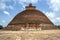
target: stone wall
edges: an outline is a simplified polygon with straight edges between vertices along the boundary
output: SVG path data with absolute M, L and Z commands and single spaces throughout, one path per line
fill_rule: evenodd
M 46 30 L 34 31 L 29 30 L 31 31 L 24 30 L 26 31 L 0 31 L 0 40 L 60 40 L 60 30 Z

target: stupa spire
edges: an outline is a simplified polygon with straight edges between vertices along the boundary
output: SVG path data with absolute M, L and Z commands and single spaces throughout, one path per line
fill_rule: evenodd
M 32 3 L 30 3 L 29 6 L 32 6 Z
M 32 3 L 29 4 L 29 5 L 25 7 L 27 11 L 28 10 L 35 10 L 36 7 L 32 5 Z

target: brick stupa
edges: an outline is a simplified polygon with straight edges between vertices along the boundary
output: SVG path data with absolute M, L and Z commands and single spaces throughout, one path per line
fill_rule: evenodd
M 35 6 L 32 6 L 32 4 L 28 4 L 30 5 L 25 7 L 26 9 L 23 11 L 17 14 L 13 19 L 8 25 L 8 26 L 3 29 L 6 30 L 24 30 L 29 29 L 27 30 L 32 29 L 47 30 L 56 29 L 55 25 L 50 21 L 46 15 L 44 15 L 44 13 L 38 10 L 37 10 Z

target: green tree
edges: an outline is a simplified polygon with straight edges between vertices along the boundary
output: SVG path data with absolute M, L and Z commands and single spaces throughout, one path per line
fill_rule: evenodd
M 58 25 L 57 26 L 60 30 L 60 25 Z
M 4 26 L 0 25 L 0 29 L 3 29 L 3 27 Z

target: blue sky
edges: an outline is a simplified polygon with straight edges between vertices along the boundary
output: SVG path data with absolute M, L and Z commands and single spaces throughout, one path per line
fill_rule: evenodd
M 17 14 L 25 9 L 25 6 L 29 5 L 29 3 L 31 3 L 35 6 L 37 7 L 35 8 L 43 12 L 55 25 L 60 25 L 60 0 L 0 0 L 0 25 L 3 25 L 4 27 L 8 25 L 8 24 Z

